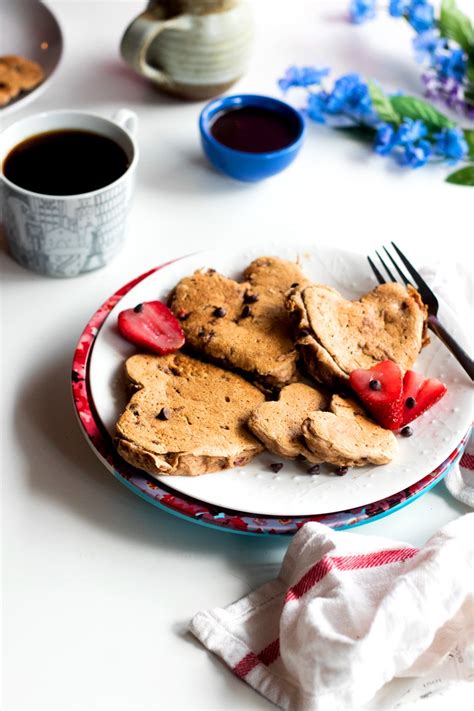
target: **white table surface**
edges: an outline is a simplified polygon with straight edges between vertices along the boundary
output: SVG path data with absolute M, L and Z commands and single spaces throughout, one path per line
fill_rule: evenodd
M 27 114 L 60 107 L 93 110 L 108 116 L 124 105 L 139 114 L 141 158 L 128 238 L 124 251 L 107 268 L 73 280 L 50 280 L 24 270 L 10 259 L 3 244 L 0 252 L 2 389 L 3 619 L 3 709 L 67 709 L 266 709 L 272 706 L 237 679 L 185 632 L 191 615 L 202 608 L 228 604 L 276 574 L 289 540 L 248 538 L 201 528 L 158 511 L 115 482 L 91 452 L 77 425 L 71 404 L 69 378 L 72 354 L 79 335 L 90 315 L 117 287 L 161 261 L 202 246 L 252 245 L 262 233 L 279 242 L 321 240 L 363 252 L 394 238 L 412 252 L 435 251 L 441 259 L 461 254 L 468 222 L 472 225 L 473 191 L 443 184 L 446 167 L 406 173 L 357 144 L 337 137 L 328 130 L 311 125 L 301 157 L 282 175 L 261 184 L 245 185 L 223 178 L 208 167 L 201 153 L 196 126 L 200 103 L 183 103 L 162 96 L 120 62 L 118 44 L 125 26 L 143 8 L 143 2 L 50 0 L 65 33 L 65 55 L 55 80 L 43 97 L 4 120 L 4 126 Z M 254 0 L 258 33 L 252 68 L 234 90 L 278 94 L 275 81 L 289 64 L 330 64 L 339 73 L 354 69 L 379 78 L 388 87 L 417 91 L 419 70 L 412 60 L 408 28 L 389 19 L 357 29 L 343 22 L 340 2 Z M 421 544 L 443 524 L 468 511 L 439 486 L 395 515 L 357 529 L 358 535 L 382 535 Z

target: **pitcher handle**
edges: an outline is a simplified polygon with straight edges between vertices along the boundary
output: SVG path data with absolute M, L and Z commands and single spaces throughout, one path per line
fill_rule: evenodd
M 182 15 L 164 20 L 158 20 L 152 11 L 146 11 L 130 24 L 122 38 L 121 45 L 121 53 L 126 62 L 132 66 L 137 72 L 151 80 L 160 84 L 167 84 L 171 81 L 165 72 L 149 64 L 147 60 L 148 50 L 155 39 L 164 29 L 173 29 L 185 31 L 189 29 L 191 24 L 191 19 L 189 15 Z

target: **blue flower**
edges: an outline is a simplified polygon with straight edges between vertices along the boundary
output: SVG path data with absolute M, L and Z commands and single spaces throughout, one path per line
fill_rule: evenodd
M 358 74 L 348 74 L 342 76 L 336 81 L 332 92 L 328 97 L 326 103 L 326 111 L 328 114 L 335 115 L 341 114 L 348 115 L 356 121 L 367 123 L 372 123 L 376 118 L 372 106 L 372 102 L 367 84 L 363 82 Z
M 405 145 L 414 143 L 425 137 L 428 133 L 428 129 L 422 120 L 414 120 L 409 118 L 405 118 L 397 130 L 395 138 L 397 145 Z
M 278 81 L 280 89 L 285 92 L 292 87 L 306 87 L 320 84 L 322 79 L 330 73 L 330 68 L 304 67 L 299 67 L 293 66 L 288 68 L 283 78 Z
M 400 165 L 416 168 L 420 167 L 426 164 L 431 156 L 432 152 L 432 147 L 430 142 L 424 139 L 428 132 L 428 128 L 422 121 L 409 119 L 405 119 L 401 125 L 396 129 L 392 125 L 385 123 L 380 125 L 377 130 L 374 148 L 377 153 L 381 155 L 386 155 L 393 154 Z
M 469 152 L 469 147 L 465 139 L 463 131 L 458 128 L 448 128 L 443 130 L 433 136 L 434 140 L 434 150 L 436 154 L 442 156 L 447 159 L 450 164 L 454 164 L 465 158 Z
M 408 21 L 417 33 L 422 33 L 432 28 L 433 28 L 435 20 L 434 15 L 434 7 L 426 0 L 412 0 L 408 13 Z
M 432 145 L 426 140 L 422 140 L 417 143 L 409 143 L 403 146 L 403 151 L 398 156 L 398 161 L 400 165 L 410 167 L 414 169 L 426 165 L 432 153 Z
M 409 8 L 410 4 L 410 0 L 390 0 L 389 8 L 389 12 L 391 16 L 396 17 L 401 17 L 405 15 Z
M 434 9 L 428 0 L 390 0 L 389 9 L 390 15 L 394 17 L 405 17 L 418 34 L 434 27 Z
M 311 93 L 308 98 L 308 102 L 306 111 L 309 118 L 318 123 L 325 123 L 326 102 L 328 96 L 327 92 L 322 91 L 318 93 Z
M 464 51 L 460 48 L 436 53 L 434 63 L 437 70 L 440 75 L 445 78 L 452 78 L 459 82 L 462 82 L 467 69 L 467 63 Z
M 351 22 L 357 24 L 361 24 L 375 17 L 375 4 L 376 0 L 351 0 L 349 12 Z
M 375 152 L 381 155 L 386 155 L 390 154 L 396 143 L 395 136 L 396 136 L 396 132 L 392 125 L 387 123 L 382 123 L 377 129 L 374 147 Z
M 414 36 L 413 43 L 415 51 L 416 61 L 420 63 L 427 61 L 433 64 L 437 55 L 445 49 L 446 45 L 446 39 L 442 38 L 437 30 L 431 29 Z

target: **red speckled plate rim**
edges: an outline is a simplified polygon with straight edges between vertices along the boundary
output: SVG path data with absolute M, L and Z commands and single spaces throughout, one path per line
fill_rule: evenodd
M 113 308 L 132 288 L 147 277 L 177 260 L 174 260 L 149 270 L 123 286 L 105 301 L 90 319 L 80 337 L 73 359 L 71 379 L 73 399 L 76 413 L 85 437 L 95 454 L 115 477 L 137 495 L 161 509 L 192 522 L 219 530 L 252 535 L 293 535 L 305 522 L 316 521 L 337 529 L 347 529 L 370 522 L 394 512 L 413 501 L 438 483 L 461 457 L 470 435 L 470 430 L 448 458 L 432 472 L 414 484 L 387 498 L 361 507 L 343 511 L 310 516 L 282 518 L 263 516 L 218 508 L 177 492 L 127 463 L 119 456 L 110 437 L 103 427 L 95 411 L 88 385 L 88 365 L 97 334 Z

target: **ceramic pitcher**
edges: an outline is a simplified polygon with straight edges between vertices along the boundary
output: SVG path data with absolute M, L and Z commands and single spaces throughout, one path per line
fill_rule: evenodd
M 212 97 L 223 92 L 239 79 L 246 70 L 250 57 L 253 35 L 253 20 L 250 7 L 245 0 L 152 0 L 144 13 L 136 18 L 126 30 L 121 43 L 121 55 L 135 70 L 155 83 L 159 88 L 182 98 L 199 100 Z

